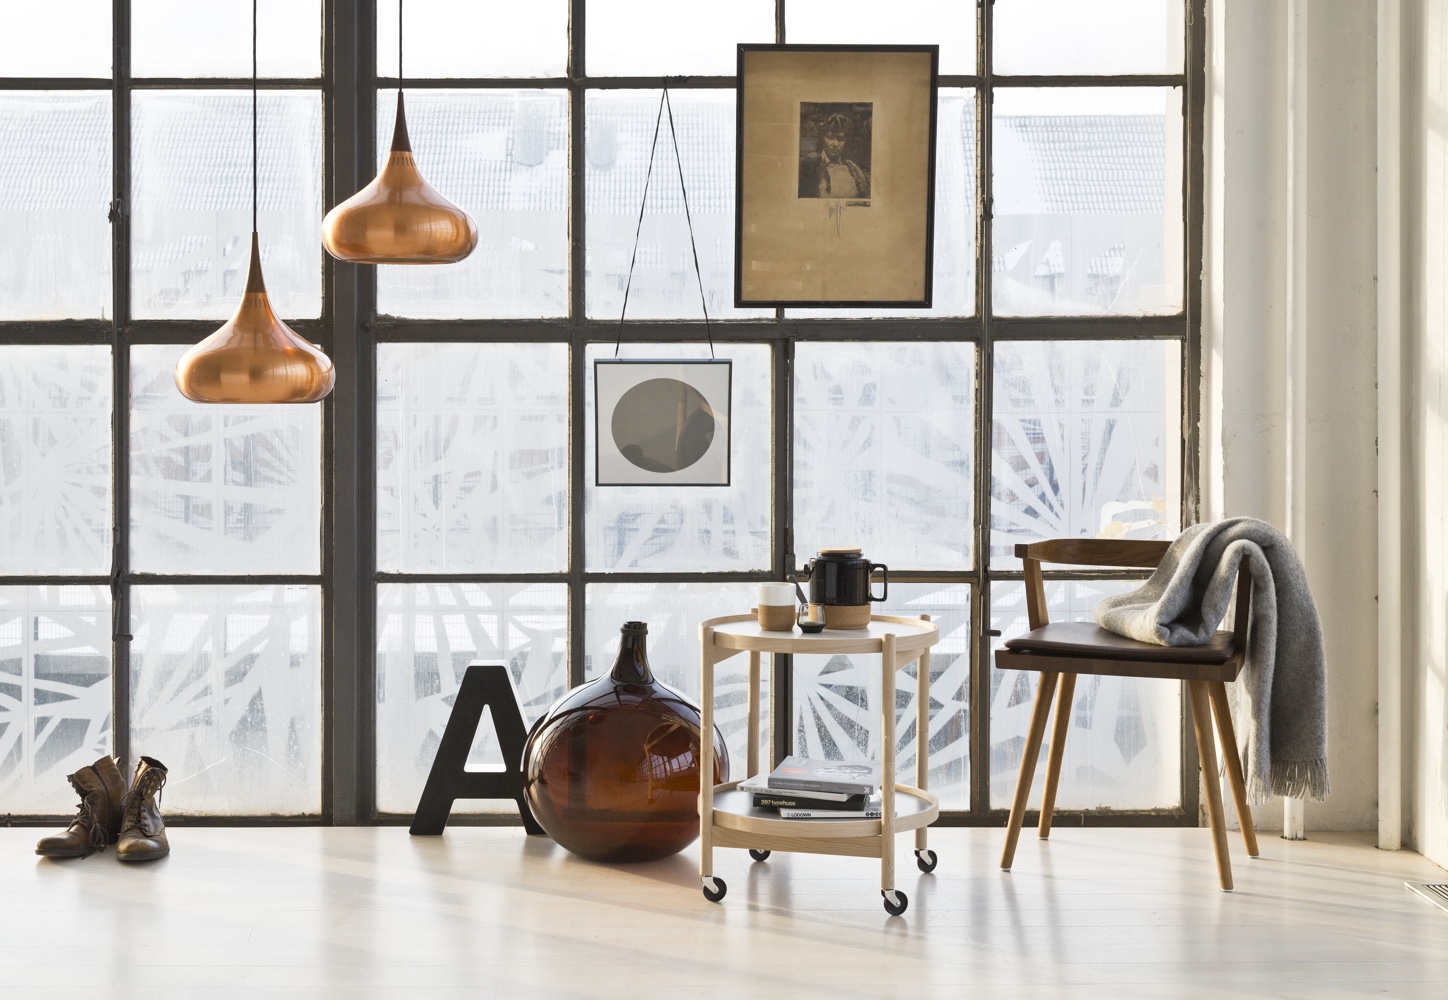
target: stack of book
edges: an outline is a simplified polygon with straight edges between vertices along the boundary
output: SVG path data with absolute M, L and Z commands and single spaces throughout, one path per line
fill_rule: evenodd
M 757 775 L 740 782 L 738 789 L 751 795 L 755 809 L 777 810 L 779 816 L 786 819 L 880 819 L 882 814 L 879 790 L 881 773 L 879 764 L 839 762 L 790 756 L 767 775 Z

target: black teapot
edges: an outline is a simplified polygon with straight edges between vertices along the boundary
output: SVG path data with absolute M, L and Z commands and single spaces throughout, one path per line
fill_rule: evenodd
M 869 604 L 886 600 L 888 596 L 888 566 L 870 562 L 858 548 L 827 548 L 819 551 L 800 574 L 800 579 L 808 579 L 810 604 L 824 605 L 827 628 L 862 628 L 869 624 Z M 882 592 L 877 596 L 872 593 L 871 574 L 877 569 L 882 572 Z M 846 608 L 852 611 L 835 610 Z

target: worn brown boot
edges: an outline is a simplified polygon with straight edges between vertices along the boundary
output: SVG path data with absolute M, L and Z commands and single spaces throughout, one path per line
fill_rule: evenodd
M 77 816 L 64 833 L 45 837 L 37 843 L 36 854 L 56 858 L 84 857 L 116 841 L 120 830 L 125 782 L 115 759 L 106 756 L 66 777 L 81 798 Z
M 170 852 L 162 818 L 157 803 L 157 796 L 167 779 L 167 767 L 154 758 L 142 756 L 139 760 L 130 789 L 124 796 L 117 854 L 120 861 L 140 861 L 159 859 Z

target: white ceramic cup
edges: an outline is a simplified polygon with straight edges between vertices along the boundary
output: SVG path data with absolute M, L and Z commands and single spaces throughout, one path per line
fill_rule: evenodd
M 796 597 L 794 587 L 786 583 L 763 583 L 758 586 L 757 604 L 761 607 L 779 607 L 784 606 L 795 607 Z

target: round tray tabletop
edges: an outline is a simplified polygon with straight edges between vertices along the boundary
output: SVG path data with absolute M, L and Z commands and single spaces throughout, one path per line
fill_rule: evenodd
M 873 615 L 868 627 L 857 629 L 826 629 L 816 634 L 807 634 L 795 629 L 791 631 L 768 631 L 760 628 L 756 614 L 725 616 L 704 621 L 702 625 L 713 629 L 713 644 L 728 649 L 797 654 L 882 653 L 884 635 L 894 634 L 897 653 L 928 648 L 940 640 L 938 628 L 934 623 L 917 618 L 887 615 Z

